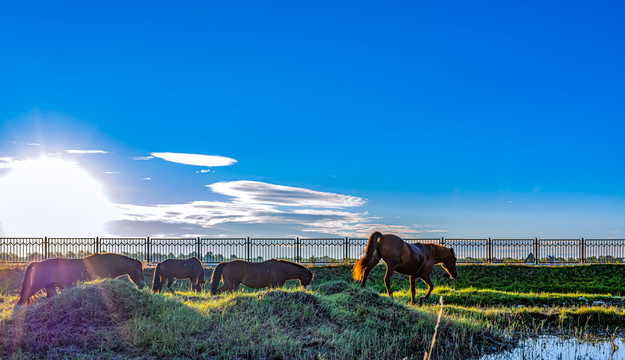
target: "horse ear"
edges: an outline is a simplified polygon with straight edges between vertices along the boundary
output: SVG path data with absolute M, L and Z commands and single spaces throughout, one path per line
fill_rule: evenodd
M 455 252 L 453 248 L 454 247 L 450 247 L 450 251 L 453 256 L 455 257 L 456 255 L 455 256 Z

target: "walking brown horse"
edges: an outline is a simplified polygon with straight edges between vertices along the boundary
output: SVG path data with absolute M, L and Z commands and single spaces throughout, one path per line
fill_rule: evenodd
M 114 278 L 127 274 L 138 287 L 142 288 L 145 284 L 141 262 L 123 255 L 108 253 L 94 254 L 82 259 L 75 259 L 59 258 L 49 259 L 39 262 L 32 262 L 26 269 L 17 304 L 28 304 L 32 296 L 42 289 L 46 289 L 46 297 L 56 296 L 56 287 L 63 289 L 81 281 L 88 281 L 94 278 Z
M 429 287 L 426 295 L 420 298 L 419 305 L 423 304 L 429 297 L 434 287 L 430 277 L 435 264 L 440 263 L 452 279 L 457 277 L 456 258 L 453 248 L 448 248 L 435 244 L 410 244 L 405 242 L 397 236 L 390 234 L 383 235 L 379 232 L 374 232 L 370 237 L 366 249 L 365 256 L 357 261 L 352 270 L 354 280 L 361 281 L 361 287 L 365 287 L 367 278 L 371 270 L 378 264 L 380 260 L 384 260 L 387 266 L 387 270 L 384 280 L 389 297 L 392 297 L 391 278 L 394 272 L 409 275 L 411 295 L 411 304 L 415 305 L 415 282 L 418 277 Z
M 198 258 L 194 257 L 187 259 L 167 259 L 157 264 L 154 274 L 152 290 L 153 293 L 160 292 L 167 279 L 167 287 L 172 294 L 174 294 L 172 287 L 175 278 L 178 279 L 189 279 L 192 285 L 192 289 L 198 293 L 202 291 L 205 283 L 204 270 L 202 264 Z
M 220 263 L 214 270 L 211 280 L 211 294 L 215 295 L 225 291 L 229 291 L 233 292 L 237 290 L 240 284 L 256 289 L 267 287 L 282 287 L 287 280 L 291 280 L 298 279 L 302 287 L 308 287 L 312 281 L 313 275 L 311 271 L 306 267 L 296 263 L 284 260 L 271 259 L 263 262 L 249 262 L 241 260 Z M 223 286 L 218 289 L 219 283 L 223 276 Z

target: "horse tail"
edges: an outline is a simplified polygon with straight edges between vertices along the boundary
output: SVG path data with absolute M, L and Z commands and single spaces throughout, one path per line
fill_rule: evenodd
M 31 262 L 33 263 L 29 264 L 24 274 L 24 276 L 20 291 L 18 301 L 17 299 L 16 304 L 23 304 L 28 303 L 30 296 L 26 294 L 32 285 L 32 272 L 36 262 Z
M 368 241 L 364 257 L 356 261 L 352 270 L 353 278 L 357 281 L 362 281 L 366 267 L 369 265 L 377 248 L 378 242 L 383 235 L 379 232 L 375 231 L 377 232 L 372 233 Z
M 213 272 L 211 279 L 211 285 L 210 292 L 211 290 L 211 295 L 215 296 L 222 276 L 223 268 L 226 264 L 227 263 L 221 263 L 216 266 L 216 267 Z
M 158 291 L 161 284 L 161 263 L 158 263 L 155 269 L 153 277 L 153 281 L 152 292 L 155 293 Z

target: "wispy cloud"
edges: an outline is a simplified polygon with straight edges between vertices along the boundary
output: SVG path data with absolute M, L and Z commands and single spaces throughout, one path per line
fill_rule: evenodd
M 149 177 L 143 177 L 145 178 L 141 178 L 141 180 L 148 181 L 153 180 Z
M 100 150 L 82 150 L 74 149 L 72 150 L 65 150 L 66 153 L 73 154 L 106 154 L 110 153 L 108 151 Z
M 240 181 L 220 182 L 208 185 L 214 192 L 224 195 L 230 196 L 235 198 L 235 202 L 248 203 L 268 204 L 286 206 L 336 208 L 362 206 L 367 200 L 357 197 L 332 193 L 315 191 L 309 189 L 271 184 L 263 182 L 243 180 L 245 181 Z
M 155 157 L 153 156 L 135 156 L 130 158 L 133 160 L 144 161 L 153 159 Z
M 112 171 L 105 171 L 104 174 L 120 174 L 120 172 Z
M 207 167 L 228 166 L 237 162 L 237 160 L 230 158 L 221 156 L 213 155 L 192 154 L 182 153 L 160 152 L 151 153 L 152 156 L 168 161 L 181 164 Z
M 124 204 L 118 206 L 123 216 L 117 227 L 128 229 L 134 223 L 141 227 L 140 223 L 164 224 L 158 228 L 190 232 L 206 229 L 221 233 L 226 233 L 235 229 L 243 229 L 253 224 L 256 229 L 270 227 L 273 234 L 309 233 L 326 234 L 337 236 L 358 236 L 367 237 L 375 230 L 394 233 L 403 236 L 414 235 L 422 231 L 405 226 L 380 224 L 377 217 L 366 213 L 345 211 L 339 208 L 359 206 L 365 203 L 364 199 L 346 195 L 315 191 L 308 189 L 250 181 L 218 182 L 207 186 L 215 192 L 233 197 L 230 201 L 196 201 L 184 204 L 165 204 L 149 206 Z
M 41 144 L 32 142 L 13 141 L 9 141 L 7 142 L 12 144 L 19 145 L 36 146 L 41 146 Z

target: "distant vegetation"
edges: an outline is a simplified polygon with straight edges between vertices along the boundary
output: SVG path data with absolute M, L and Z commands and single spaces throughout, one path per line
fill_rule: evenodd
M 262 291 L 244 290 L 236 294 L 213 298 L 206 292 L 198 295 L 189 291 L 188 281 L 176 281 L 178 295 L 155 295 L 139 290 L 124 279 L 94 281 L 68 289 L 56 298 L 13 310 L 13 304 L 24 267 L 0 270 L 0 358 L 12 356 L 17 359 L 75 357 L 79 358 L 172 357 L 205 358 L 298 358 L 307 359 L 360 358 L 421 359 L 432 338 L 438 307 L 434 301 L 423 307 L 409 306 L 410 297 L 407 277 L 395 275 L 393 283 L 395 298 L 390 300 L 384 293 L 383 277 L 386 268 L 383 264 L 372 271 L 367 289 L 362 290 L 351 279 L 349 266 L 316 266 L 313 287 L 307 292 L 290 282 L 284 290 Z M 597 330 L 612 333 L 625 322 L 625 265 L 605 265 L 544 267 L 501 265 L 465 265 L 459 267 L 460 278 L 451 281 L 439 266 L 435 268 L 433 300 L 442 295 L 445 303 L 442 324 L 437 337 L 434 358 L 460 359 L 510 347 L 519 336 L 546 331 L 581 333 Z M 151 281 L 152 269 L 147 269 L 146 282 Z

